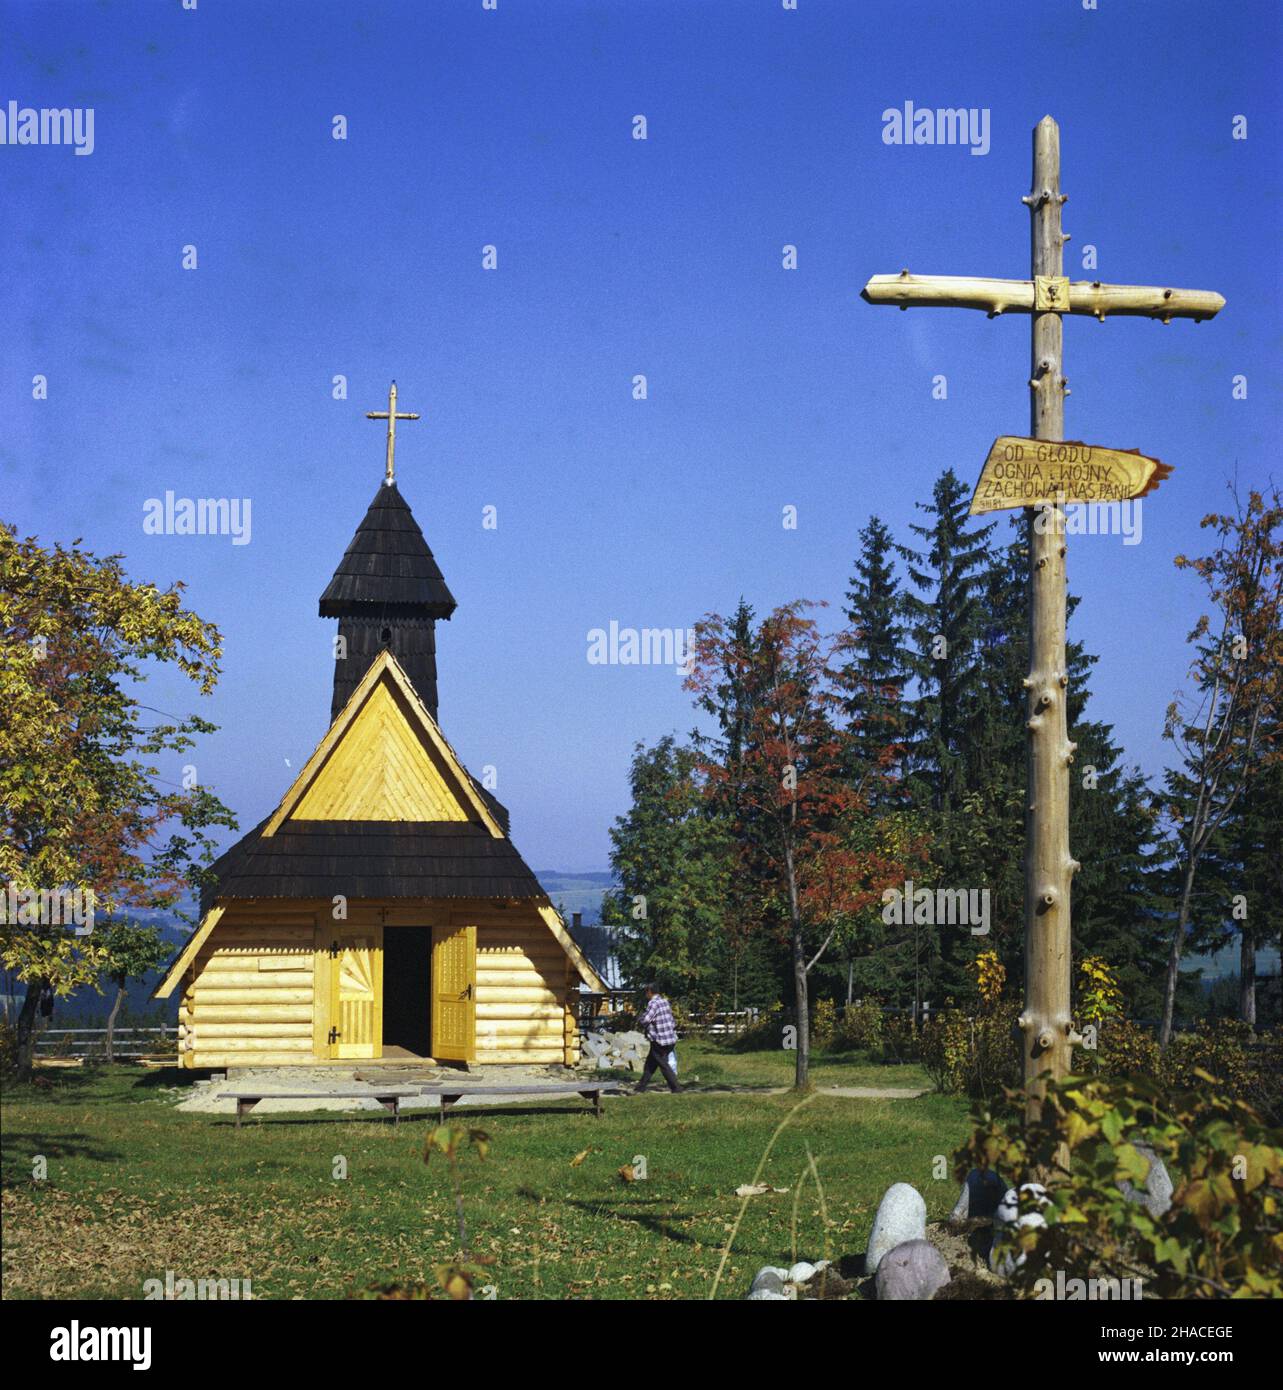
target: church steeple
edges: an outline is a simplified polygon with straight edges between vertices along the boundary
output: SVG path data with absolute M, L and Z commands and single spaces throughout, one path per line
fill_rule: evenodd
M 419 527 L 393 479 L 393 456 L 396 420 L 419 417 L 396 412 L 396 391 L 393 383 L 388 412 L 370 413 L 369 418 L 387 418 L 389 435 L 385 478 L 319 602 L 320 616 L 339 619 L 340 646 L 336 654 L 331 719 L 339 713 L 377 655 L 385 647 L 393 653 L 435 719 L 438 709 L 434 627 L 438 619 L 449 619 L 457 605 Z

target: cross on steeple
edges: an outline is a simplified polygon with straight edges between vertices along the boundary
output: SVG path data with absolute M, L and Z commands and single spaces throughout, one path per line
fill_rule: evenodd
M 394 380 L 390 388 L 388 410 L 381 412 L 367 412 L 367 418 L 374 420 L 387 420 L 387 439 L 385 485 L 391 485 L 394 480 L 394 457 L 396 420 L 418 420 L 421 416 L 417 413 L 396 412 L 397 388 Z

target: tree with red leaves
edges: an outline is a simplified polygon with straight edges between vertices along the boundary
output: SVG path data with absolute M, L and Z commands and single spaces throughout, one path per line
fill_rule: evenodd
M 825 636 L 809 613 L 816 605 L 800 599 L 776 609 L 755 629 L 711 615 L 696 626 L 688 684 L 698 706 L 719 720 L 719 733 L 698 736 L 708 793 L 729 810 L 743 875 L 758 891 L 743 896 L 753 904 L 751 928 L 781 931 L 790 948 L 796 1011 L 796 1087 L 807 1086 L 810 1051 L 808 977 L 836 936 L 855 916 L 908 876 L 905 854 L 867 847 L 868 838 L 855 834 L 859 818 L 867 813 L 874 781 L 888 774 L 897 753 L 891 746 L 853 781 L 849 746 L 851 698 L 842 662 L 858 638 L 852 633 Z M 728 687 L 736 692 L 735 709 L 727 710 L 724 696 Z

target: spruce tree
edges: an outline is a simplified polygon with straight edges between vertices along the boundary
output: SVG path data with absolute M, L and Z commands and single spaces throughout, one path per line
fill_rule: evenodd
M 905 658 L 918 686 L 910 717 L 911 767 L 934 810 L 945 817 L 958 806 L 964 782 L 965 742 L 980 686 L 979 647 L 985 619 L 980 599 L 989 538 L 995 523 L 973 526 L 968 517 L 969 491 L 950 468 L 936 482 L 931 504 L 916 504 L 930 518 L 926 525 L 911 525 L 910 530 L 924 542 L 923 550 L 897 545 L 918 593 L 905 593 L 903 604 L 910 639 Z
M 936 481 L 931 502 L 916 504 L 926 515 L 926 523 L 909 527 L 922 543 L 922 549 L 896 545 L 916 591 L 904 593 L 902 608 L 907 631 L 906 663 L 915 681 L 915 694 L 906 707 L 907 781 L 914 806 L 929 814 L 934 842 L 932 865 L 938 885 L 954 887 L 973 886 L 963 875 L 967 867 L 959 855 L 972 737 L 984 693 L 981 648 L 986 626 L 983 591 L 990 535 L 996 523 L 973 524 L 968 515 L 970 491 L 950 468 Z M 918 952 L 928 960 L 933 990 L 956 993 L 966 986 L 963 968 L 971 952 L 962 944 L 973 939 L 961 930 L 928 928 L 930 939 Z
M 847 595 L 846 615 L 856 645 L 844 667 L 848 724 L 847 739 L 856 773 L 901 740 L 905 726 L 903 694 L 910 675 L 904 648 L 904 629 L 901 619 L 902 599 L 895 573 L 893 537 L 882 520 L 874 515 L 860 533 L 860 547 Z

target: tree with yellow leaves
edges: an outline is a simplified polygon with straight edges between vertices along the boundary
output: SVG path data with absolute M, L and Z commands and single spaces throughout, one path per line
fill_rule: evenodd
M 204 831 L 214 825 L 235 828 L 233 815 L 202 786 L 163 780 L 156 760 L 188 750 L 215 727 L 201 718 L 161 715 L 142 704 L 137 693 L 151 663 L 174 664 L 207 696 L 220 674 L 221 640 L 217 629 L 183 606 L 181 583 L 164 590 L 126 578 L 121 556 L 96 557 L 76 542 L 47 549 L 0 523 L 0 838 L 0 961 L 28 987 L 16 1030 L 18 1074 L 30 1074 L 40 999 L 65 995 L 100 976 L 107 963 L 104 950 L 94 939 L 91 919 L 171 907 L 200 884 L 202 867 L 213 859 L 213 845 Z M 90 910 L 62 911 L 68 901 Z

